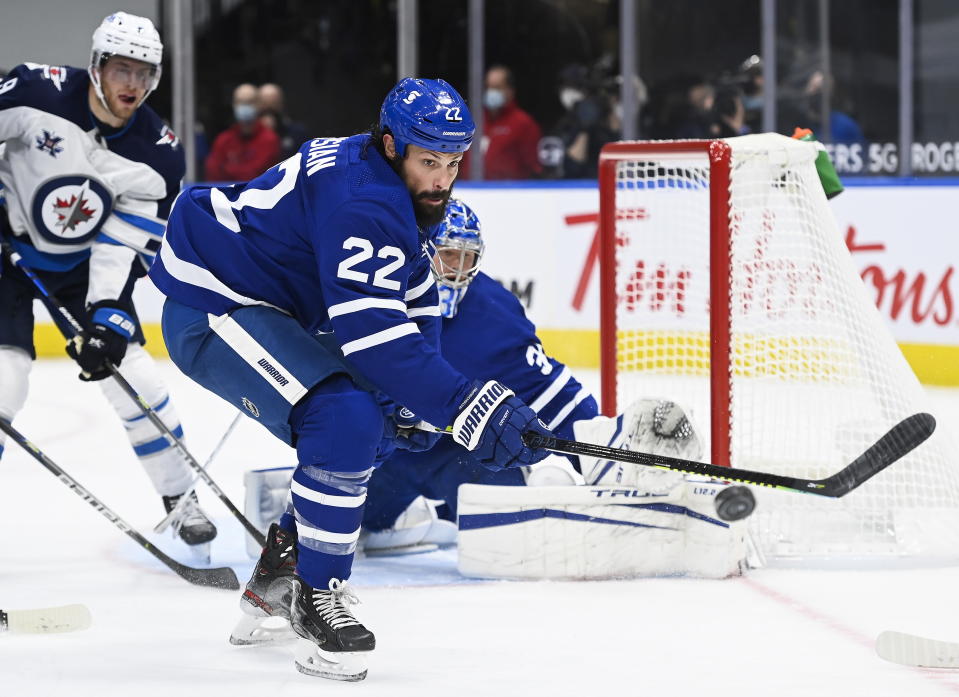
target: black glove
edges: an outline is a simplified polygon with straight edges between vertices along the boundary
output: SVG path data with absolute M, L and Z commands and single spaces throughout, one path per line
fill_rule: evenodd
M 461 405 L 452 427 L 453 437 L 457 442 L 473 452 L 474 457 L 489 469 L 499 470 L 515 466 L 530 465 L 543 459 L 550 453 L 546 450 L 529 448 L 523 441 L 522 436 L 527 430 L 546 436 L 553 436 L 529 407 L 516 397 L 512 391 L 496 381 L 490 381 L 484 384 L 479 381 L 475 381 L 470 392 Z
M 96 381 L 108 377 L 111 373 L 107 363 L 119 366 L 136 329 L 136 325 L 127 307 L 116 301 L 101 301 L 88 308 L 89 322 L 91 329 L 85 330 L 73 338 L 67 345 L 67 352 L 79 365 L 81 369 L 80 379 L 84 381 Z

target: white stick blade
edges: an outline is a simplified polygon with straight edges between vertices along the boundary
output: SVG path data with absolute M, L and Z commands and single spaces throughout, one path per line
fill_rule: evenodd
M 884 631 L 878 637 L 876 643 L 876 650 L 879 656 L 888 661 L 904 665 L 920 667 L 959 669 L 959 643 L 940 641 L 894 631 Z
M 90 611 L 84 604 L 72 604 L 58 607 L 24 610 L 13 610 L 7 611 L 8 630 L 12 633 L 57 633 L 83 630 L 89 628 L 92 622 Z

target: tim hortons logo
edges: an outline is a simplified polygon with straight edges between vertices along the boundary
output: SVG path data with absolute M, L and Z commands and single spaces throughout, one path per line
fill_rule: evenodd
M 741 264 L 734 290 L 733 306 L 744 315 L 758 314 L 775 319 L 797 312 L 809 318 L 831 310 L 833 303 L 825 294 L 825 271 L 816 261 L 797 259 L 771 253 L 775 227 L 775 214 L 768 210 L 763 217 L 760 233 L 754 237 L 750 254 Z M 861 269 L 860 275 L 881 313 L 892 320 L 907 321 L 920 325 L 950 326 L 958 321 L 952 285 L 956 267 L 951 265 L 936 274 L 900 268 L 890 269 L 877 263 L 872 263 Z M 693 298 L 708 296 L 705 288 L 693 294 L 697 283 L 706 283 L 706 271 L 639 257 L 635 254 L 624 256 L 630 266 L 629 274 L 619 274 L 617 301 L 625 312 L 666 314 L 681 317 L 689 313 L 708 312 L 708 307 L 693 307 Z M 595 227 L 592 242 L 585 258 L 571 303 L 575 310 L 582 311 L 587 293 L 594 281 L 600 253 L 598 212 L 566 215 L 564 221 L 567 226 L 591 224 Z M 854 258 L 858 253 L 887 251 L 885 242 L 859 242 L 855 225 L 846 229 L 845 244 Z M 644 208 L 617 212 L 617 219 L 646 220 L 650 217 Z M 625 234 L 619 234 L 616 245 L 624 251 L 632 243 Z M 739 222 L 734 215 L 732 222 L 734 226 Z
M 937 277 L 927 275 L 924 271 L 908 272 L 901 268 L 888 274 L 878 264 L 871 264 L 863 269 L 860 274 L 867 288 L 875 291 L 875 302 L 881 313 L 894 320 L 900 319 L 905 311 L 909 320 L 916 324 L 933 324 L 941 327 L 953 324 L 955 315 L 953 294 L 951 285 L 955 267 L 950 265 Z M 886 245 L 882 243 L 861 243 L 856 240 L 857 230 L 851 224 L 847 229 L 845 241 L 851 254 L 862 252 L 886 252 Z

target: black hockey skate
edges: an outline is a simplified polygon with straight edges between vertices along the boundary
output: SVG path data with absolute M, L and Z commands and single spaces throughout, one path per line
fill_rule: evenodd
M 244 615 L 231 633 L 230 643 L 236 645 L 259 645 L 294 639 L 295 636 L 289 626 L 290 608 L 293 598 L 293 584 L 296 562 L 296 535 L 282 528 L 274 522 L 267 533 L 266 544 L 241 597 L 240 605 Z
M 296 593 L 292 604 L 291 625 L 294 631 L 301 637 L 295 653 L 296 668 L 304 674 L 339 680 L 356 681 L 364 679 L 367 674 L 365 656 L 375 648 L 375 636 L 352 616 L 349 606 L 360 602 L 346 582 L 333 579 L 329 582 L 329 590 L 314 589 L 301 578 L 295 577 Z
M 191 492 L 178 517 L 170 523 L 175 533 L 188 545 L 193 546 L 201 545 L 211 542 L 217 535 L 217 529 L 200 508 L 196 492 Z M 162 496 L 165 509 L 168 514 L 175 508 L 183 495 Z

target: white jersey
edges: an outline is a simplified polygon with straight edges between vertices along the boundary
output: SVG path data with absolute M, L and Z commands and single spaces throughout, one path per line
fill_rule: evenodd
M 148 262 L 158 250 L 168 213 L 178 191 L 185 167 L 183 150 L 174 134 L 148 106 L 141 106 L 125 126 L 115 130 L 95 120 L 88 104 L 89 77 L 84 70 L 27 63 L 16 67 L 0 85 L 0 173 L 9 223 L 16 247 L 33 267 L 49 270 L 67 270 L 86 258 L 95 242 L 131 247 Z

